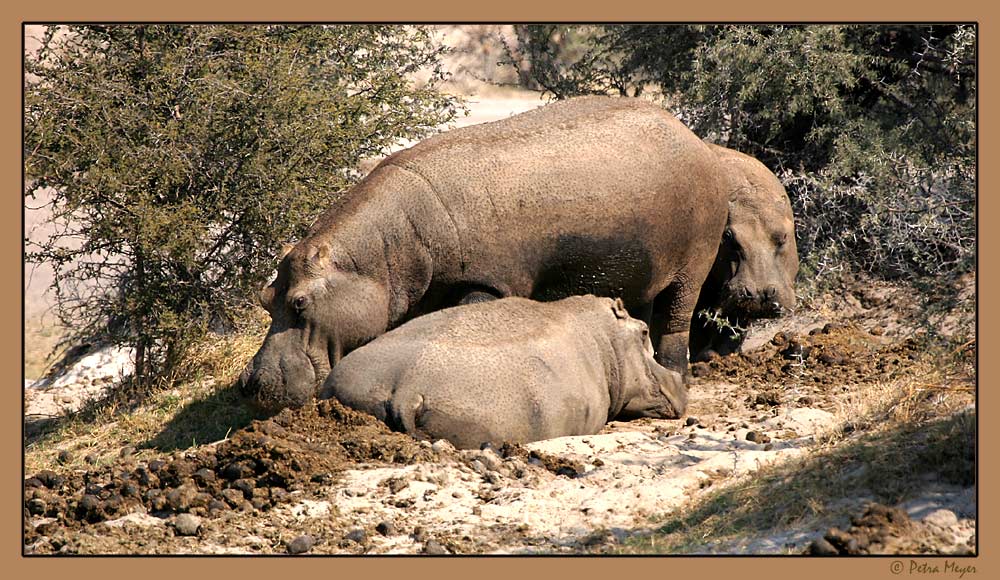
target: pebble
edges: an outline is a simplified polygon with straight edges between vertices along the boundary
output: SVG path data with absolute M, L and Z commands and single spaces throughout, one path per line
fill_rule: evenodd
M 424 546 L 423 553 L 431 555 L 438 555 L 449 554 L 448 550 L 437 541 L 432 539 L 427 541 Z
M 686 427 L 687 426 L 691 426 L 695 425 L 699 423 L 698 419 L 694 417 L 688 417 L 685 422 Z
M 924 519 L 925 523 L 931 524 L 943 529 L 949 528 L 958 524 L 959 521 L 957 516 L 953 511 L 946 509 L 939 509 L 927 515 Z
M 427 535 L 425 530 L 422 526 L 418 526 L 414 528 L 412 535 L 413 539 L 417 542 L 423 542 L 427 539 Z
M 132 456 L 136 451 L 135 447 L 131 446 L 125 446 L 120 450 L 119 457 L 124 458 Z
M 89 495 L 84 495 L 78 504 L 77 509 L 78 516 L 93 523 L 99 520 L 101 516 L 100 509 L 100 501 L 96 496 L 87 494 Z
M 90 453 L 85 456 L 84 459 L 85 463 L 93 465 L 98 461 L 98 455 L 95 453 Z
M 396 535 L 396 529 L 394 525 L 390 522 L 386 521 L 381 521 L 376 527 L 376 532 L 385 537 Z
M 315 539 L 310 535 L 306 534 L 307 535 L 300 535 L 287 544 L 287 549 L 288 553 L 293 555 L 306 553 L 312 549 L 315 543 Z
M 201 518 L 187 513 L 184 513 L 177 516 L 174 522 L 174 527 L 178 535 L 185 536 L 196 536 L 201 526 Z
M 825 556 L 838 555 L 837 549 L 829 542 L 822 538 L 813 541 L 809 548 L 809 554 L 812 555 Z
M 27 507 L 30 514 L 35 515 L 42 515 L 45 511 L 47 507 L 46 502 L 39 498 L 34 498 L 28 502 Z
M 503 464 L 502 460 L 491 448 L 485 450 L 480 453 L 480 460 L 489 471 L 499 471 Z
M 191 485 L 185 484 L 168 492 L 166 496 L 167 504 L 175 511 L 187 511 L 192 505 L 198 493 L 196 489 Z
M 345 538 L 350 541 L 360 544 L 364 544 L 367 540 L 367 534 L 365 530 L 361 528 L 357 528 L 353 530 L 346 534 Z
M 203 468 L 198 470 L 193 474 L 193 478 L 199 485 L 204 486 L 208 485 L 216 480 L 216 476 L 213 470 L 207 468 Z
M 755 431 L 751 431 L 746 434 L 746 440 L 757 443 L 763 444 L 768 443 L 771 441 L 770 437 L 762 433 Z
M 432 451 L 436 453 L 441 453 L 455 450 L 455 447 L 448 441 L 444 439 L 440 439 L 435 441 L 431 446 Z
M 69 463 L 72 459 L 72 454 L 67 450 L 61 450 L 58 454 L 57 459 L 58 463 L 63 464 Z

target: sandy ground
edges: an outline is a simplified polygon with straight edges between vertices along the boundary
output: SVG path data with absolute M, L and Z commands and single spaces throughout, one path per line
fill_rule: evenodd
M 648 420 L 610 423 L 601 433 L 494 449 L 457 451 L 446 442 L 419 442 L 389 430 L 372 418 L 328 403 L 253 424 L 225 441 L 163 456 L 163 465 L 122 458 L 103 468 L 62 474 L 38 473 L 26 480 L 26 552 L 31 553 L 284 553 L 288 552 L 370 554 L 456 553 L 606 553 L 632 537 L 646 534 L 671 513 L 679 513 L 712 492 L 745 481 L 763 468 L 786 463 L 816 451 L 816 441 L 841 430 L 851 418 L 841 412 L 865 385 L 906 375 L 919 351 L 892 314 L 904 300 L 899 295 L 885 294 L 894 307 L 839 305 L 834 318 L 814 309 L 756 329 L 749 352 L 694 366 L 688 417 L 682 420 Z M 802 553 L 824 539 L 878 553 L 968 553 L 976 543 L 975 488 L 928 480 L 924 492 L 897 506 L 871 506 L 874 497 L 863 493 L 820 510 L 853 515 L 719 541 L 710 538 L 688 550 L 697 553 Z M 808 353 L 799 366 L 789 365 L 788 347 L 797 344 Z M 957 402 L 974 414 L 972 394 Z

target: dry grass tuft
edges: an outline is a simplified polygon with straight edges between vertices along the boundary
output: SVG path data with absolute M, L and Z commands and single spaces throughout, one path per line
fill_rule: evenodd
M 148 392 L 137 393 L 127 385 L 120 385 L 102 400 L 91 402 L 77 413 L 52 422 L 27 436 L 25 442 L 25 474 L 31 474 L 43 469 L 61 470 L 89 468 L 88 456 L 98 465 L 116 460 L 124 448 L 132 447 L 138 459 L 151 459 L 173 451 L 223 439 L 231 432 L 244 426 L 259 415 L 238 393 L 233 383 L 259 347 L 267 328 L 265 320 L 252 320 L 241 332 L 223 336 L 210 336 L 190 349 L 183 365 L 189 378 L 177 382 L 164 381 Z M 59 461 L 61 451 L 69 452 L 69 458 Z

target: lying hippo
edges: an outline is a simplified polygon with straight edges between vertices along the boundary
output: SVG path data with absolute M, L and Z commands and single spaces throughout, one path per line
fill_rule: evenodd
M 424 439 L 447 439 L 459 448 L 479 448 L 482 443 L 527 442 L 564 436 L 597 433 L 610 419 L 642 417 L 679 418 L 685 410 L 687 396 L 681 375 L 656 363 L 646 324 L 629 316 L 621 300 L 587 295 L 546 303 L 515 297 L 450 308 L 417 318 L 352 352 L 335 366 L 320 391 L 320 398 L 335 397 L 346 405 L 372 414 L 396 429 Z
M 587 97 L 558 102 L 508 119 L 449 131 L 385 158 L 368 176 L 337 200 L 313 225 L 308 235 L 281 260 L 275 281 L 261 292 L 261 301 L 273 318 L 269 333 L 239 382 L 265 409 L 298 406 L 314 398 L 317 388 L 340 358 L 378 336 L 416 316 L 467 302 L 512 296 L 548 301 L 585 293 L 621 298 L 632 315 L 648 323 L 658 363 L 686 374 L 689 329 L 698 294 L 714 260 L 726 221 L 729 188 L 712 150 L 664 109 L 644 101 L 622 98 Z
M 745 328 L 755 319 L 777 317 L 791 310 L 795 304 L 794 280 L 799 270 L 792 209 L 785 190 L 778 178 L 760 162 L 752 157 L 720 146 L 712 145 L 730 185 L 730 196 L 728 222 L 712 269 L 701 290 L 692 323 L 690 349 L 692 361 L 706 360 L 715 354 L 723 355 L 738 351 L 743 335 L 698 315 L 705 309 L 718 311 L 734 326 Z

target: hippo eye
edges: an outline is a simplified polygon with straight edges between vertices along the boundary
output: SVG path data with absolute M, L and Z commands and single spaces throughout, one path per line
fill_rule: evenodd
M 787 233 L 781 233 L 774 236 L 774 243 L 777 248 L 781 248 L 785 244 L 787 240 Z
M 728 228 L 727 227 L 724 231 L 723 236 L 723 240 L 727 242 L 732 242 L 734 238 L 734 235 L 732 230 Z
M 308 304 L 308 299 L 304 296 L 300 296 L 295 298 L 293 302 L 293 307 L 297 313 L 301 314 Z

